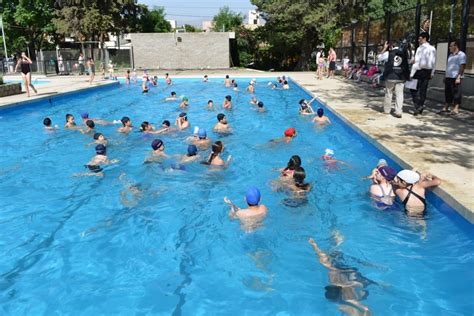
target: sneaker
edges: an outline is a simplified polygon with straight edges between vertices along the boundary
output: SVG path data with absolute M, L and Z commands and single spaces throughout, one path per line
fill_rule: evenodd
M 392 112 L 392 116 L 396 117 L 397 118 L 402 118 L 402 115 L 401 114 L 393 113 Z

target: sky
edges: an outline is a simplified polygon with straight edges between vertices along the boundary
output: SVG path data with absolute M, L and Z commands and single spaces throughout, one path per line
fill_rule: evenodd
M 160 6 L 165 7 L 166 19 L 176 20 L 179 26 L 186 24 L 190 24 L 198 27 L 202 27 L 202 21 L 208 20 L 212 20 L 213 16 L 218 13 L 219 9 L 224 6 L 228 6 L 232 11 L 241 13 L 245 16 L 248 16 L 248 11 L 255 7 L 250 2 L 250 0 L 172 0 L 139 0 L 139 3 L 148 5 L 150 9 L 154 6 Z

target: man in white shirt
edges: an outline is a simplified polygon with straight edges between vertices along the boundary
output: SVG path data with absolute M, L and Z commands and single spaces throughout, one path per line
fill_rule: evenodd
M 410 90 L 411 92 L 415 108 L 414 115 L 422 114 L 424 107 L 429 80 L 433 77 L 435 71 L 436 57 L 436 49 L 429 44 L 429 33 L 424 32 L 419 35 L 418 41 L 420 45 L 417 50 L 415 56 L 415 63 L 414 63 L 411 71 L 410 78 L 417 79 L 417 90 Z
M 467 58 L 464 52 L 460 51 L 458 43 L 453 41 L 449 46 L 450 55 L 448 57 L 447 66 L 445 74 L 445 99 L 446 103 L 442 111 L 438 112 L 438 114 L 445 113 L 449 113 L 449 109 L 450 105 L 454 105 L 454 108 L 450 115 L 457 115 L 459 112 L 459 107 L 461 103 L 462 93 L 461 88 L 461 84 L 466 64 Z

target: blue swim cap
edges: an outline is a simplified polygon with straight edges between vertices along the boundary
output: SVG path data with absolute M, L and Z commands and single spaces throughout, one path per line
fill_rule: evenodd
M 81 114 L 81 118 L 85 119 L 89 117 L 89 113 L 88 112 L 84 112 L 82 113 Z
M 249 206 L 257 206 L 261 198 L 261 194 L 258 188 L 254 187 L 250 187 L 252 188 L 249 188 L 246 194 L 246 200 Z
M 206 130 L 201 128 L 202 129 L 199 129 L 198 135 L 200 139 L 205 139 L 207 136 Z
M 317 111 L 317 115 L 320 117 L 322 117 L 324 113 L 324 110 L 322 108 L 318 108 Z
M 100 144 L 95 147 L 96 153 L 96 154 L 100 155 L 104 155 L 106 152 L 106 147 L 104 145 Z
M 187 150 L 188 154 L 188 156 L 192 156 L 196 155 L 198 150 L 196 145 L 189 145 Z
M 156 139 L 152 142 L 151 147 L 154 149 L 152 150 L 156 150 L 163 146 L 163 144 L 162 140 L 158 139 Z

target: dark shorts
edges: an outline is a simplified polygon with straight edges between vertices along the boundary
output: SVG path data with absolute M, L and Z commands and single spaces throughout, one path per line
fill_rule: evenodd
M 461 80 L 461 84 L 455 84 L 455 78 L 445 78 L 445 102 L 449 104 L 459 105 L 461 104 L 462 94 L 462 82 Z
M 96 173 L 102 172 L 104 170 L 98 165 L 85 165 L 85 167 L 89 169 L 91 172 Z
M 330 70 L 332 71 L 336 69 L 336 65 L 335 61 L 331 61 L 329 64 L 329 70 Z

